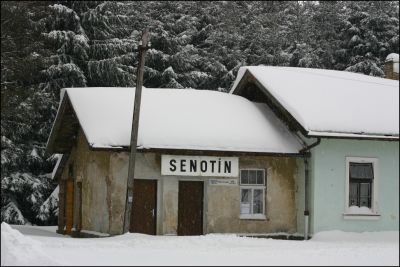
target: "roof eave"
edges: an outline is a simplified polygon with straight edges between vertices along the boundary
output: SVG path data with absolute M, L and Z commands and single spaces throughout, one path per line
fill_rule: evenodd
M 219 155 L 241 156 L 245 155 L 264 156 L 300 156 L 304 155 L 300 152 L 274 152 L 252 151 L 228 150 L 224 150 L 218 149 L 214 150 L 210 149 L 198 149 L 176 148 L 147 147 L 145 148 L 139 146 L 137 149 L 138 152 L 147 153 L 160 153 L 180 155 L 208 155 L 212 156 L 214 155 L 218 156 Z M 90 146 L 90 150 L 95 151 L 112 151 L 129 152 L 131 148 L 127 146 L 105 147 L 98 147 Z
M 306 136 L 312 138 L 320 137 L 321 138 L 328 138 L 343 139 L 347 139 L 368 140 L 372 140 L 391 141 L 399 141 L 399 136 L 397 135 L 387 135 L 377 134 L 355 133 L 333 132 L 324 132 L 312 131 L 308 131 L 308 132 Z

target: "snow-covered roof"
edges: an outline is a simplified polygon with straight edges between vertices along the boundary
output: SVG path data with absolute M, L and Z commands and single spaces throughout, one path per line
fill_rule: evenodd
M 143 88 L 140 115 L 138 145 L 141 148 L 230 151 L 280 153 L 298 153 L 302 147 L 297 137 L 290 133 L 284 124 L 276 118 L 270 109 L 264 104 L 254 103 L 240 96 L 215 91 L 186 89 L 157 89 Z M 130 143 L 132 116 L 134 101 L 134 88 L 95 87 L 97 88 L 66 88 L 62 101 L 69 99 L 82 129 L 91 147 L 96 148 L 109 148 L 128 147 Z M 53 127 L 51 135 L 57 135 L 57 130 Z M 55 121 L 60 120 L 60 110 Z M 50 135 L 49 140 L 56 139 Z
M 381 138 L 393 138 L 398 139 L 399 133 L 399 81 L 374 77 L 365 75 L 340 71 L 304 68 L 260 66 L 240 67 L 235 83 L 230 92 L 235 93 L 240 82 L 246 73 L 252 75 L 272 97 L 276 99 L 307 132 L 308 136 L 356 137 Z
M 390 61 L 397 63 L 399 63 L 399 54 L 396 53 L 392 53 L 387 56 L 385 61 L 387 62 Z

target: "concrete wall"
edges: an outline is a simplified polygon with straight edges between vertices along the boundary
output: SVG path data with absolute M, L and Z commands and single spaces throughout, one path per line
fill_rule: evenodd
M 113 153 L 106 151 L 92 151 L 90 150 L 83 132 L 79 131 L 76 143 L 72 149 L 67 163 L 64 168 L 60 182 L 60 186 L 63 180 L 70 178 L 74 179 L 74 228 L 78 230 L 79 221 L 81 220 L 83 230 L 90 230 L 105 233 L 118 234 L 122 233 L 123 213 L 125 205 L 126 187 L 126 177 L 122 174 L 124 166 L 121 167 L 117 157 L 110 155 Z M 82 181 L 82 218 L 80 218 L 79 209 L 79 197 L 77 183 Z M 68 174 L 71 165 L 73 170 L 72 177 Z M 59 207 L 62 214 L 63 214 L 63 207 Z M 59 204 L 63 205 L 63 201 L 61 198 Z
M 241 169 L 252 168 L 266 169 L 266 179 L 265 208 L 266 220 L 256 220 L 240 219 L 240 186 L 215 186 L 207 184 L 206 190 L 207 198 L 207 218 L 206 233 L 262 233 L 283 232 L 294 233 L 297 229 L 296 192 L 296 183 L 295 179 L 298 170 L 297 165 L 296 158 L 270 157 L 241 157 L 239 161 L 239 165 Z
M 355 232 L 368 231 L 399 230 L 399 142 L 388 141 L 355 140 L 333 139 L 323 139 L 319 145 L 312 149 L 311 168 L 311 232 L 314 233 L 321 231 L 330 230 L 357 231 Z M 346 197 L 345 193 L 346 183 L 346 174 L 345 172 L 347 156 L 358 157 L 373 157 L 378 159 L 378 167 L 377 174 L 379 212 L 381 216 L 377 220 L 356 219 L 345 219 L 343 215 L 345 211 L 345 205 Z
M 158 213 L 157 234 L 176 235 L 178 222 L 178 188 L 180 180 L 195 180 L 204 181 L 205 195 L 204 205 L 205 209 L 204 233 L 255 233 L 286 232 L 293 233 L 297 231 L 297 216 L 296 199 L 302 196 L 297 196 L 297 188 L 296 179 L 303 177 L 303 173 L 298 172 L 299 159 L 295 158 L 273 157 L 241 157 L 239 161 L 240 168 L 264 168 L 266 172 L 266 220 L 247 220 L 239 219 L 240 211 L 240 185 L 219 186 L 208 185 L 210 177 L 161 176 L 161 155 L 152 153 L 139 154 L 136 167 L 137 177 L 144 179 L 158 179 Z M 121 161 L 125 158 L 125 170 L 128 163 L 128 153 L 119 153 Z
M 248 220 L 240 219 L 240 189 L 238 177 L 236 185 L 210 185 L 209 181 L 212 177 L 161 176 L 161 155 L 153 153 L 138 153 L 136 164 L 136 177 L 140 179 L 154 179 L 158 181 L 157 212 L 157 234 L 176 235 L 178 223 L 178 189 L 180 180 L 195 180 L 204 181 L 204 233 L 261 233 L 284 232 L 292 233 L 296 232 L 299 224 L 298 215 L 303 210 L 298 210 L 299 203 L 303 202 L 304 189 L 302 189 L 304 173 L 301 166 L 302 160 L 298 158 L 255 156 L 240 157 L 239 162 L 240 168 L 258 168 L 266 170 L 266 220 Z M 74 179 L 82 182 L 82 229 L 87 230 L 113 234 L 122 234 L 126 195 L 126 187 L 129 153 L 125 152 L 97 151 L 90 150 L 82 132 L 80 132 L 77 141 L 77 145 L 72 149 L 70 158 L 63 172 L 67 172 L 68 164 L 74 164 Z M 76 224 L 78 223 L 79 214 L 75 214 Z M 79 211 L 76 206 L 75 211 Z
M 296 158 L 297 166 L 297 170 L 295 173 L 295 178 L 294 178 L 296 183 L 295 186 L 296 208 L 297 229 L 297 233 L 304 235 L 304 218 L 305 196 L 305 173 L 304 158 L 300 157 L 301 158 Z

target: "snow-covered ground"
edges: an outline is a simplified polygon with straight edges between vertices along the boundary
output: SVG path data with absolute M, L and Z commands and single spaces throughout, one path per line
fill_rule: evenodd
M 127 234 L 114 237 L 76 239 L 54 233 L 57 227 L 22 226 L 10 225 L 1 223 L 1 265 L 395 265 L 399 266 L 399 231 L 388 232 L 348 233 L 337 231 L 330 231 L 318 233 L 310 241 L 294 241 L 238 237 L 232 234 L 211 234 L 203 236 L 182 237 L 174 236 L 151 236 L 139 234 Z

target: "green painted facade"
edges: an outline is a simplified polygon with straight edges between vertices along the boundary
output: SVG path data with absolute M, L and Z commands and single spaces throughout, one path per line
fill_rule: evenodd
M 360 232 L 365 231 L 376 231 L 399 230 L 399 141 L 393 141 L 358 140 L 336 139 L 322 139 L 320 144 L 312 149 L 312 153 L 310 163 L 310 186 L 311 184 L 310 207 L 311 214 L 310 223 L 310 230 L 311 234 L 328 230 L 336 230 Z M 370 157 L 378 159 L 378 171 L 377 175 L 379 212 L 380 216 L 376 219 L 372 220 L 360 219 L 344 219 L 346 195 L 346 157 Z

